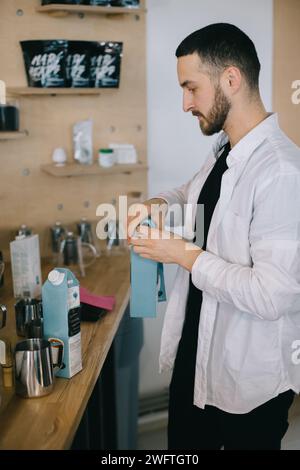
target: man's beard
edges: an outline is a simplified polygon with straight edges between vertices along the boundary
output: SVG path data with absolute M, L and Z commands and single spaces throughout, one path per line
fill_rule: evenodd
M 231 104 L 228 98 L 226 97 L 221 88 L 218 84 L 215 89 L 215 94 L 214 103 L 208 114 L 206 118 L 200 113 L 194 112 L 193 115 L 202 116 L 202 119 L 199 121 L 201 130 L 204 135 L 209 136 L 219 132 L 223 129 L 224 125 L 231 107 Z

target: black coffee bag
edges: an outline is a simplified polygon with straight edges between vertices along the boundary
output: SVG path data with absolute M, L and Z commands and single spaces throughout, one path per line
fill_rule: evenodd
M 66 71 L 67 85 L 71 87 L 89 87 L 90 83 L 90 60 L 91 42 L 87 41 L 68 41 L 68 49 L 66 63 Z
M 89 0 L 89 4 L 92 6 L 108 6 L 109 4 L 109 0 Z
M 121 61 L 123 45 L 122 42 L 93 42 L 90 61 L 90 86 L 97 88 L 118 88 L 120 80 Z
M 89 4 L 89 0 L 42 0 L 42 5 L 59 4 L 76 5 L 85 4 Z
M 21 45 L 25 64 L 28 85 L 34 87 L 66 87 L 66 76 L 65 65 L 68 43 L 66 40 L 30 40 L 28 41 L 21 41 Z
M 139 7 L 140 3 L 140 1 L 138 0 L 110 0 L 110 4 L 111 6 L 126 7 Z

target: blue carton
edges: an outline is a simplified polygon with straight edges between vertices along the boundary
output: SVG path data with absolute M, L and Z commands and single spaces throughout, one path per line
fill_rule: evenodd
M 63 367 L 55 374 L 60 377 L 70 378 L 82 369 L 81 335 L 80 328 L 80 305 L 79 282 L 71 271 L 65 268 L 56 268 L 48 274 L 48 278 L 43 285 L 42 290 L 43 315 L 44 321 L 44 337 L 48 339 L 51 338 L 56 338 L 64 342 L 63 363 Z
M 130 316 L 136 318 L 156 318 L 157 302 L 166 301 L 166 295 L 163 268 L 163 264 L 149 259 L 143 258 L 138 254 L 133 251 L 131 247 L 130 259 L 131 263 L 130 272 L 131 287 L 130 304 Z M 154 222 L 147 218 L 141 225 L 147 225 L 154 228 Z

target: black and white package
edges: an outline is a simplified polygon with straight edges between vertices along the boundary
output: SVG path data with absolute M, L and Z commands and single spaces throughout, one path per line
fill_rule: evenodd
M 67 86 L 72 87 L 89 87 L 90 81 L 90 57 L 91 43 L 88 41 L 68 41 L 68 49 L 66 61 L 66 70 Z
M 126 7 L 133 7 L 138 8 L 140 5 L 140 1 L 138 0 L 110 0 L 110 4 L 111 6 Z
M 66 87 L 66 75 L 65 66 L 68 43 L 66 40 L 30 40 L 28 41 L 21 41 L 21 45 L 23 53 L 28 83 L 29 86 L 34 87 Z
M 110 3 L 110 1 L 108 0 L 89 0 L 89 4 L 92 6 L 108 6 Z
M 85 4 L 85 5 L 89 4 L 89 0 L 42 0 L 42 5 L 61 4 L 72 5 L 76 5 Z
M 123 42 L 94 42 L 91 46 L 90 78 L 91 78 L 90 86 L 97 88 L 118 88 L 119 86 L 120 78 L 121 62 L 123 46 Z

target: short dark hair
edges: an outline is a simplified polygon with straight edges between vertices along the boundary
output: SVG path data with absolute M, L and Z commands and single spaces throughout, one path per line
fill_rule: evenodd
M 260 64 L 254 44 L 250 38 L 241 30 L 237 27 L 231 24 L 225 23 L 215 23 L 207 26 L 194 32 L 185 38 L 178 47 L 176 51 L 176 57 L 182 57 L 196 52 L 204 63 L 221 71 L 228 66 L 232 65 L 238 67 L 252 90 L 258 89 Z

